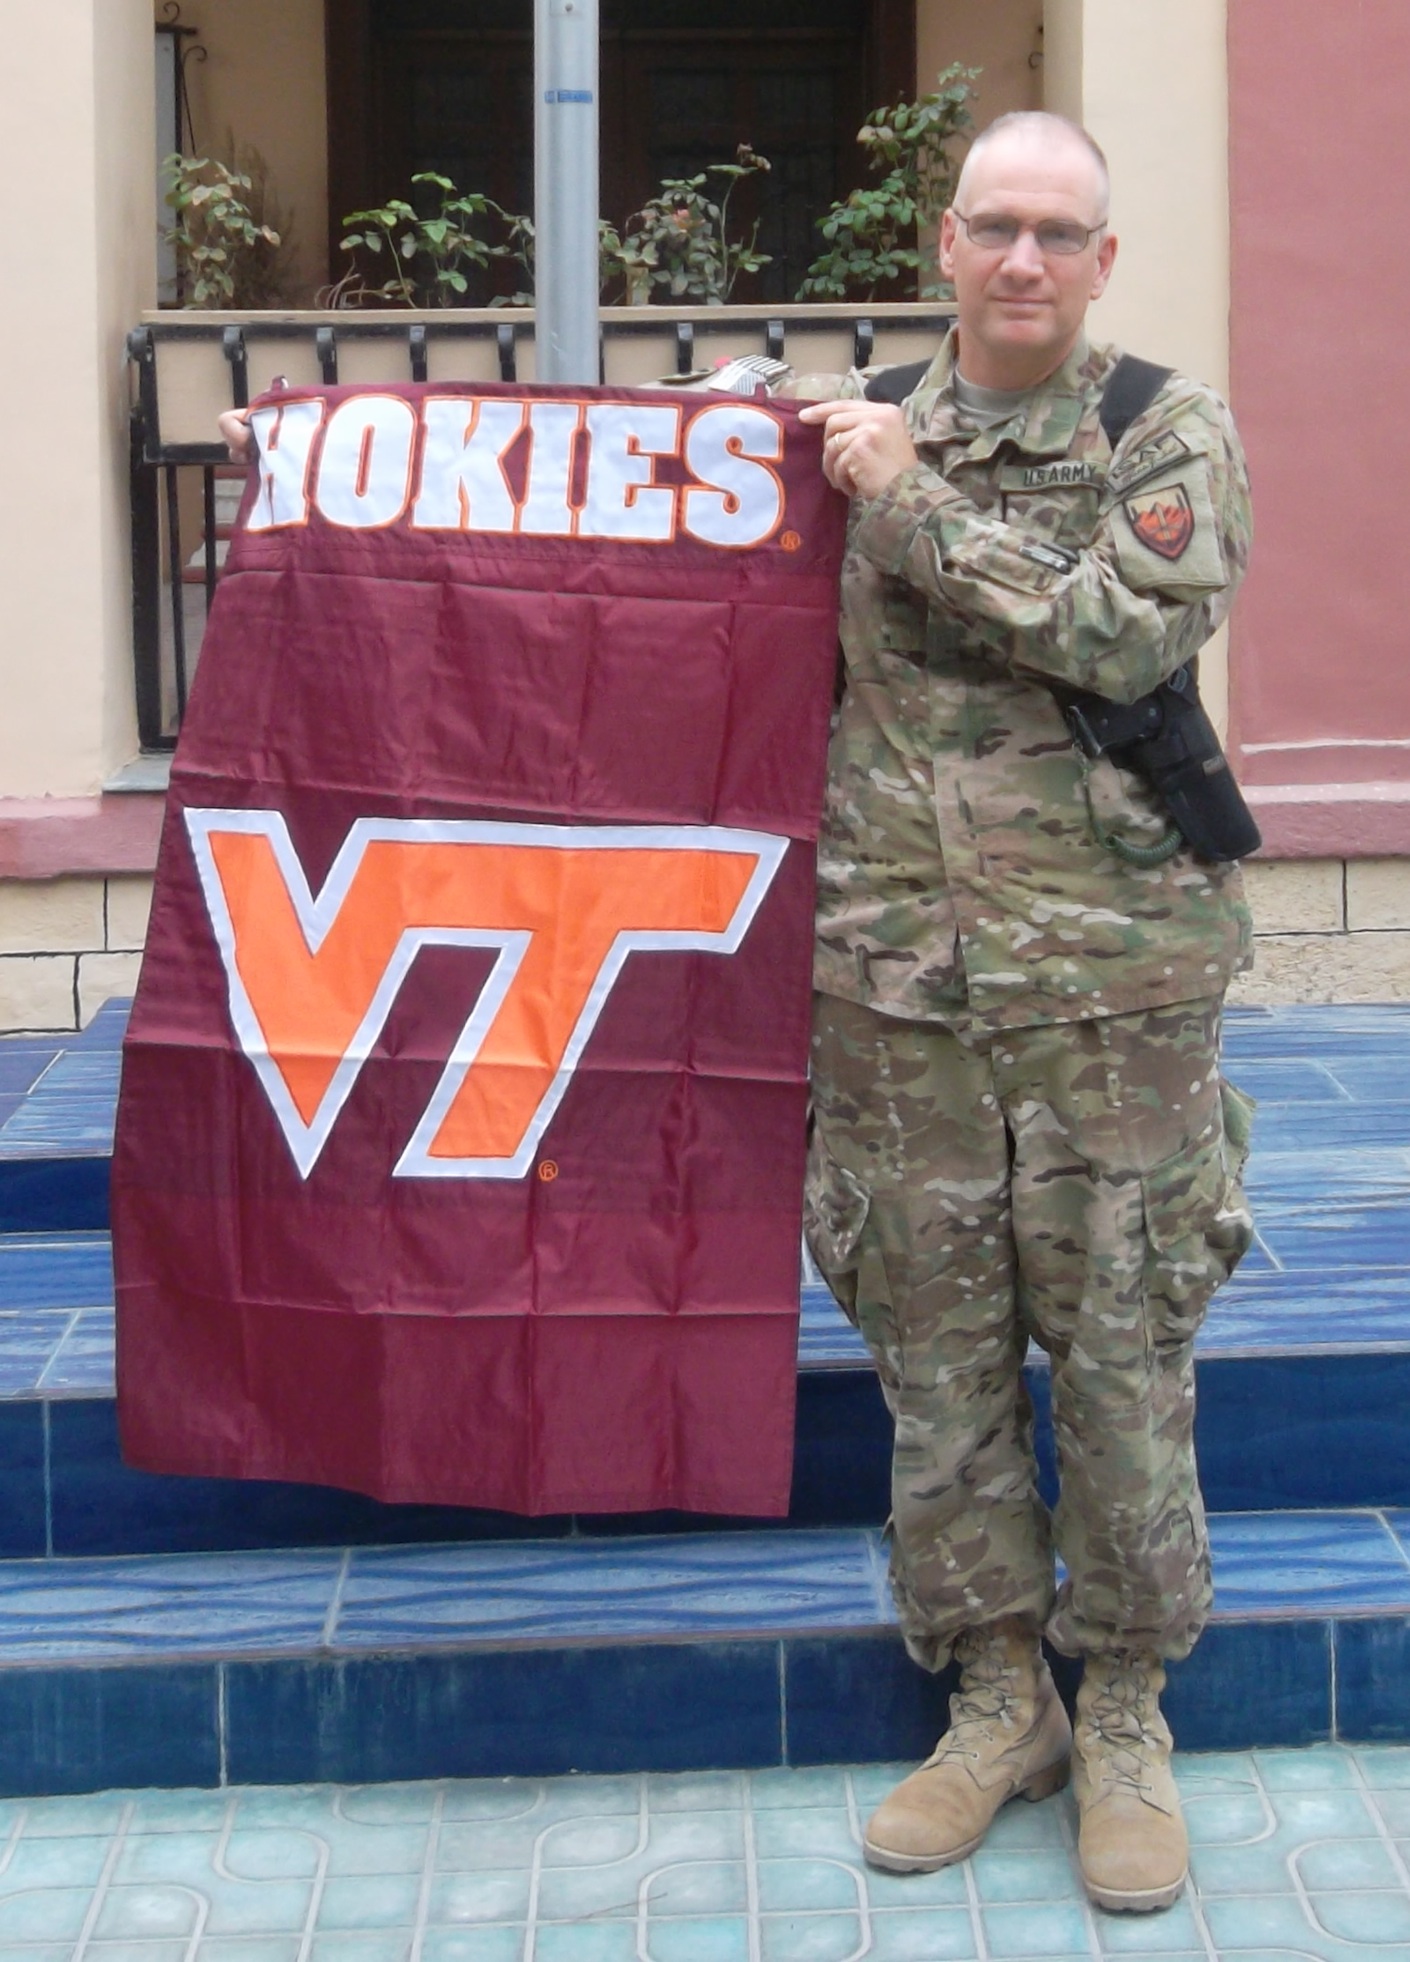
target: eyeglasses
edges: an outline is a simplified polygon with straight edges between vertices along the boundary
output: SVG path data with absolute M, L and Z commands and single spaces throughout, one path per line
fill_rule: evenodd
M 1092 239 L 1107 228 L 1107 220 L 1089 228 L 1073 221 L 1049 219 L 1030 226 L 1009 215 L 982 214 L 971 219 L 955 209 L 954 216 L 965 228 L 972 243 L 983 250 L 1010 250 L 1024 231 L 1030 231 L 1039 250 L 1046 256 L 1075 256 L 1084 251 Z

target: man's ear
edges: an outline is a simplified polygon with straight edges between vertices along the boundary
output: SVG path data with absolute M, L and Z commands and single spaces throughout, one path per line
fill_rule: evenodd
M 1117 254 L 1119 242 L 1116 236 L 1108 232 L 1103 237 L 1099 247 L 1090 298 L 1094 301 L 1101 296 L 1107 286 Z
M 952 208 L 947 208 L 942 215 L 940 225 L 938 263 L 941 274 L 947 280 L 953 280 L 953 255 L 958 226 Z

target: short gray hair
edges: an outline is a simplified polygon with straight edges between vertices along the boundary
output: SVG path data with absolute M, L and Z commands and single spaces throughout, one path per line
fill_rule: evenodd
M 1084 150 L 1096 166 L 1100 187 L 1100 202 L 1102 222 L 1109 216 L 1110 190 L 1110 171 L 1105 153 L 1088 131 L 1071 118 L 1048 111 L 1013 111 L 998 117 L 976 136 L 965 158 L 955 190 L 955 204 L 959 203 L 974 161 L 996 140 L 1008 134 L 1028 136 L 1041 143 L 1067 142 Z

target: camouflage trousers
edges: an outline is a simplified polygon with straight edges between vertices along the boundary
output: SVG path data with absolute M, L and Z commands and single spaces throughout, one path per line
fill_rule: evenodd
M 841 999 L 817 996 L 813 1043 L 813 1115 L 805 1219 L 810 1250 L 830 1287 L 869 1345 L 895 1425 L 891 1534 L 891 1580 L 908 1649 L 926 1668 L 942 1668 L 961 1629 L 1013 1614 L 1035 1615 L 1064 1652 L 1138 1648 L 1176 1659 L 1189 1653 L 1206 1619 L 1211 1596 L 1208 1538 L 1193 1453 L 1193 1340 L 1211 1295 L 1249 1246 L 1253 1225 L 1239 1185 L 1253 1106 L 1218 1075 L 1220 1001 L 1201 1000 L 1125 1015 L 988 1034 L 894 1019 Z M 1051 1518 L 1036 1489 L 1032 1410 L 1021 1372 L 1030 1337 L 1049 1355 L 1061 1494 Z M 1055 1587 L 1055 1550 L 1067 1572 Z

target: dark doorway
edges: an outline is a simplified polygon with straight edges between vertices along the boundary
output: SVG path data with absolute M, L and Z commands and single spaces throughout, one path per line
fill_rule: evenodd
M 816 249 L 815 221 L 862 175 L 855 133 L 869 107 L 913 91 L 915 74 L 914 0 L 653 0 L 602 0 L 601 136 L 603 213 L 620 225 L 662 182 L 732 158 L 739 143 L 750 143 L 773 163 L 769 175 L 744 185 L 737 202 L 742 223 L 760 222 L 759 244 L 774 262 L 733 296 L 741 301 L 791 299 Z M 483 190 L 512 212 L 532 210 L 532 0 L 329 0 L 327 11 L 330 151 L 331 263 L 342 270 L 337 246 L 343 213 L 408 191 L 415 170 L 438 169 L 464 190 Z M 493 283 L 471 300 L 489 299 Z

